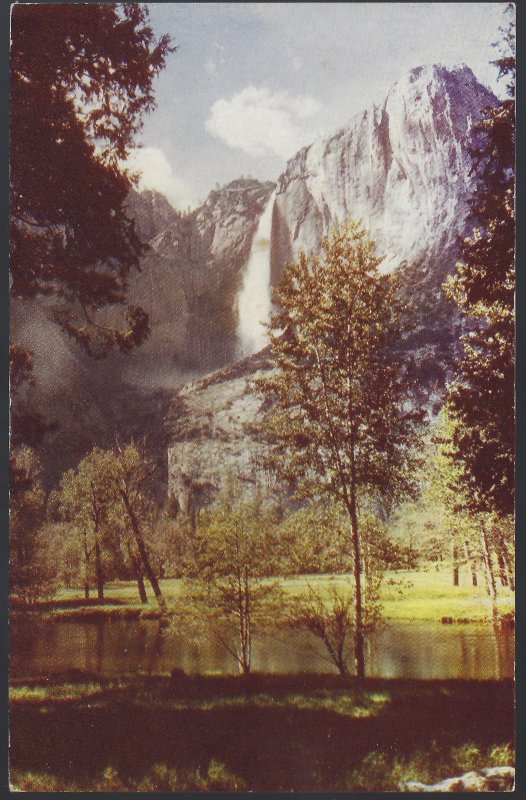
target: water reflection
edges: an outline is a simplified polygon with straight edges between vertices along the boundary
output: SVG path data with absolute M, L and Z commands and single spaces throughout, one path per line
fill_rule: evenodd
M 123 674 L 129 672 L 168 673 L 175 667 L 190 673 L 235 673 L 238 667 L 223 645 L 212 635 L 205 635 L 198 640 L 185 638 L 175 627 L 162 627 L 157 621 L 107 620 L 94 622 L 40 622 L 28 621 L 12 623 L 10 627 L 10 668 L 13 676 L 27 676 L 79 669 L 110 675 Z M 466 678 L 479 679 L 512 677 L 514 669 L 514 636 L 511 630 L 494 630 L 488 625 L 454 625 L 397 623 L 386 625 L 368 639 L 366 653 L 366 667 L 368 676 L 420 678 Z M 315 640 L 307 633 L 298 631 L 281 635 L 255 637 L 253 645 L 253 670 L 269 672 L 336 672 Z

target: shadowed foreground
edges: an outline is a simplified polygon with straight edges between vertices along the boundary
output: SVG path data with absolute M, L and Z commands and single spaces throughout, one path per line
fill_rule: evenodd
M 301 790 L 345 791 L 396 789 L 400 780 L 437 780 L 462 770 L 511 763 L 514 722 L 512 681 L 427 681 L 367 679 L 342 681 L 339 677 L 311 675 L 254 675 L 247 678 L 166 676 L 125 678 L 115 681 L 77 673 L 48 680 L 16 681 L 11 686 L 10 736 L 11 780 L 13 787 L 27 791 L 86 790 Z

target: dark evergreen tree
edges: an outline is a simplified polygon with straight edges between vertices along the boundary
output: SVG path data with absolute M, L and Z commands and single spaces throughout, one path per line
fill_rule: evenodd
M 43 4 L 14 4 L 11 17 L 10 204 L 10 252 L 11 292 L 16 299 L 46 295 L 53 296 L 53 314 L 58 324 L 92 356 L 101 357 L 114 347 L 126 351 L 141 343 L 148 334 L 148 315 L 140 308 L 126 304 L 127 275 L 138 266 L 142 246 L 124 209 L 133 179 L 122 166 L 142 124 L 142 115 L 154 107 L 152 82 L 165 63 L 166 54 L 172 50 L 167 35 L 157 42 L 149 25 L 147 8 L 139 4 L 89 3 Z M 103 306 L 123 304 L 126 323 L 121 329 L 103 323 L 98 313 Z
M 446 283 L 446 289 L 469 322 L 470 331 L 463 338 L 464 350 L 455 382 L 449 387 L 448 404 L 458 421 L 454 435 L 452 455 L 463 463 L 473 510 L 512 514 L 514 503 L 514 352 L 515 228 L 514 194 L 515 118 L 514 88 L 515 76 L 515 26 L 512 18 L 502 31 L 501 56 L 494 62 L 499 69 L 499 76 L 507 78 L 507 97 L 496 106 L 485 109 L 483 117 L 476 127 L 477 145 L 473 152 L 478 178 L 471 200 L 476 225 L 471 236 L 465 240 L 456 272 Z M 515 11 L 510 3 L 506 13 L 511 16 Z

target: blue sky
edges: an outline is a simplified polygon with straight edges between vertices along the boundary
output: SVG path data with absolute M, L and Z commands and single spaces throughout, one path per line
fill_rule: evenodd
M 150 3 L 150 20 L 156 34 L 169 33 L 178 49 L 156 82 L 157 109 L 146 118 L 141 140 L 143 147 L 134 163 L 144 172 L 142 186 L 160 189 L 181 209 L 204 200 L 211 189 L 242 175 L 275 181 L 295 151 L 320 135 L 332 133 L 368 104 L 381 101 L 392 84 L 414 66 L 436 63 L 452 66 L 466 62 L 483 83 L 501 94 L 504 88 L 495 83 L 496 69 L 488 63 L 497 54 L 491 43 L 498 39 L 498 28 L 502 24 L 504 3 L 421 3 Z

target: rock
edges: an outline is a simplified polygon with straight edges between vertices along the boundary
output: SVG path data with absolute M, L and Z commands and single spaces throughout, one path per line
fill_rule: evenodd
M 477 792 L 500 791 L 513 791 L 515 783 L 515 768 L 508 766 L 483 768 L 479 771 L 470 771 L 459 777 L 448 778 L 434 784 L 429 785 L 416 781 L 406 782 L 400 785 L 400 791 L 407 792 Z
M 246 494 L 250 494 L 258 487 L 264 488 L 269 479 L 261 463 L 264 447 L 252 430 L 252 426 L 260 419 L 263 412 L 264 398 L 252 388 L 251 381 L 272 366 L 265 350 L 233 365 L 186 384 L 175 396 L 167 422 L 171 442 L 168 449 L 168 493 L 177 500 L 178 507 L 186 513 L 192 514 L 210 502 L 231 475 L 239 478 Z
M 347 126 L 329 138 L 319 140 L 299 151 L 288 163 L 285 171 L 278 180 L 276 203 L 276 234 L 279 240 L 273 249 L 273 272 L 276 279 L 283 265 L 302 250 L 309 252 L 317 249 L 321 235 L 350 215 L 363 220 L 377 243 L 379 252 L 387 255 L 382 268 L 389 270 L 404 262 L 426 263 L 429 269 L 449 269 L 448 258 L 456 249 L 458 236 L 464 234 L 468 209 L 467 200 L 473 186 L 469 148 L 473 123 L 479 118 L 483 108 L 496 102 L 496 98 L 480 84 L 466 65 L 452 70 L 437 65 L 415 68 L 391 88 L 384 102 L 366 109 L 354 117 Z

